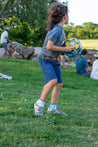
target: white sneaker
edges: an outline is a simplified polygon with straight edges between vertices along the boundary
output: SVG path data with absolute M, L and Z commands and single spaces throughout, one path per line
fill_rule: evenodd
M 57 107 L 53 110 L 49 110 L 49 109 L 48 107 L 47 113 L 56 113 L 61 114 L 67 116 L 68 114 L 64 112 L 63 112 L 58 108 Z
M 36 103 L 34 104 L 35 114 L 35 115 L 42 116 L 43 116 L 44 112 L 44 107 L 40 106 Z

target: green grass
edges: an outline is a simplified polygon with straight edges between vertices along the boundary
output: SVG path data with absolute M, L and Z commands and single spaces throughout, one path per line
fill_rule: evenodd
M 83 39 L 85 40 L 80 40 L 81 44 L 82 44 L 82 48 L 89 49 L 93 49 L 98 50 L 98 39 L 91 39 L 87 40 Z
M 22 60 L 6 59 L 0 58 L 0 72 L 8 75 L 12 76 L 12 80 L 6 80 L 4 79 L 0 80 L 0 147 L 59 147 L 98 147 L 98 81 L 89 78 L 83 77 L 76 75 L 75 71 L 75 67 L 67 66 L 69 70 L 63 70 L 61 66 L 63 81 L 63 86 L 61 90 L 60 97 L 58 102 L 58 106 L 63 112 L 69 113 L 67 117 L 58 114 L 56 115 L 50 115 L 46 113 L 48 107 L 50 103 L 50 94 L 47 100 L 45 106 L 45 113 L 44 117 L 39 117 L 34 115 L 34 108 L 33 106 L 35 102 L 40 96 L 44 83 L 43 74 L 39 66 L 38 62 Z

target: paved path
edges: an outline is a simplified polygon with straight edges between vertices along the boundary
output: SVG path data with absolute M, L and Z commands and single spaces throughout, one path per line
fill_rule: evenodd
M 0 48 L 0 58 L 3 56 L 4 50 L 3 48 Z

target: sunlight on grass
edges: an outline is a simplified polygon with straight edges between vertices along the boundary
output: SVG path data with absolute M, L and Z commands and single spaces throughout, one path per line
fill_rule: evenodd
M 98 40 L 80 40 L 81 44 L 82 44 L 82 48 L 89 49 L 94 49 L 98 50 Z

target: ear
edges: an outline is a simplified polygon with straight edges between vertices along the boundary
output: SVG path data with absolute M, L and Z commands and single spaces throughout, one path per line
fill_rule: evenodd
M 67 18 L 67 14 L 65 14 L 64 17 L 65 20 Z

